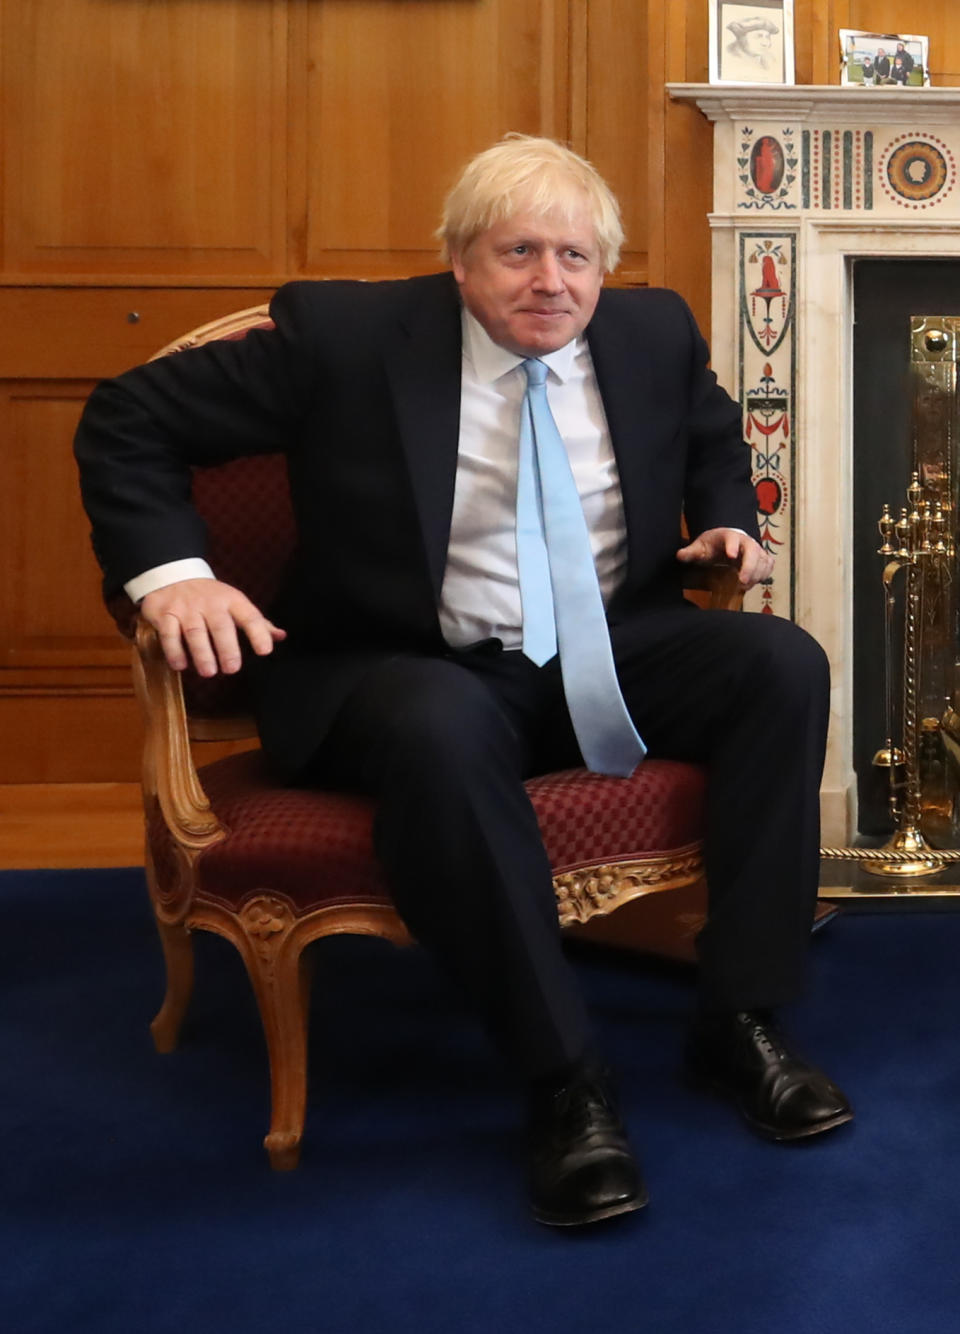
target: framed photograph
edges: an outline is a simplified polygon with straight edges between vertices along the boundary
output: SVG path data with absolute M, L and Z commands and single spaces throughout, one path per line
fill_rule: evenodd
M 709 72 L 710 83 L 749 85 L 754 84 L 793 85 L 794 79 L 793 0 L 761 0 L 754 4 L 721 0 L 709 0 L 710 37 Z
M 930 86 L 927 36 L 876 33 L 842 28 L 839 32 L 842 64 L 841 83 L 866 87 L 919 87 Z

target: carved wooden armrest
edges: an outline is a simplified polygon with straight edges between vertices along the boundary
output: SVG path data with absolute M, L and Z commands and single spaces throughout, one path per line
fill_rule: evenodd
M 140 617 L 136 624 L 133 663 L 135 690 L 143 711 L 146 727 L 143 760 L 143 786 L 145 805 L 154 800 L 159 806 L 166 825 L 180 846 L 187 850 L 198 851 L 225 838 L 225 832 L 210 807 L 199 780 L 192 756 L 180 674 L 168 667 L 155 629 Z
M 741 610 L 743 593 L 738 581 L 738 570 L 736 566 L 724 563 L 708 565 L 691 565 L 686 567 L 684 574 L 684 588 L 705 596 L 693 599 L 712 609 Z

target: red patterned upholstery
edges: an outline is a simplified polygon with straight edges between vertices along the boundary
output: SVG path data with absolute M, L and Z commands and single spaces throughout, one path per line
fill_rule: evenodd
M 255 605 L 267 609 L 275 599 L 294 552 L 296 536 L 285 459 L 282 455 L 260 455 L 213 467 L 193 470 L 193 500 L 208 526 L 208 561 L 221 580 L 243 590 Z M 188 711 L 195 716 L 212 717 L 249 712 L 250 706 L 242 675 L 202 678 L 192 671 L 184 673 L 184 693 Z
M 270 779 L 260 752 L 248 752 L 215 762 L 199 771 L 211 807 L 231 835 L 202 854 L 197 867 L 198 887 L 227 905 L 236 905 L 248 892 L 268 887 L 289 897 L 300 912 L 334 902 L 391 901 L 372 848 L 373 802 L 357 796 L 283 787 Z
M 699 842 L 702 837 L 706 781 L 703 769 L 677 761 L 646 759 L 630 780 L 607 777 L 579 769 L 565 770 L 531 780 L 527 785 L 555 875 L 601 862 L 628 862 L 661 855 Z
M 389 892 L 372 849 L 373 802 L 360 796 L 283 787 L 271 779 L 259 752 L 250 752 L 218 761 L 201 769 L 202 784 L 213 810 L 230 836 L 201 854 L 197 864 L 197 887 L 227 907 L 235 907 L 250 893 L 267 887 L 288 897 L 300 913 L 334 903 L 390 901 Z M 705 780 L 701 769 L 672 761 L 648 760 L 628 782 L 589 773 L 577 768 L 532 779 L 527 785 L 556 875 L 601 863 L 628 862 L 663 855 L 698 842 L 702 825 Z
M 194 470 L 193 498 L 208 527 L 208 560 L 221 579 L 243 589 L 256 605 L 269 604 L 276 597 L 295 548 L 295 529 L 285 459 L 278 455 L 258 455 L 216 467 Z

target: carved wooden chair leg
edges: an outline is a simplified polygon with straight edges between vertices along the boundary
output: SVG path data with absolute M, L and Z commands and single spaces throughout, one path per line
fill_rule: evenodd
M 182 924 L 171 925 L 157 918 L 157 925 L 165 961 L 166 975 L 166 992 L 161 1008 L 150 1026 L 156 1050 L 167 1054 L 176 1048 L 183 1020 L 192 994 L 194 977 L 193 943 L 187 928 Z
M 296 943 L 289 941 L 290 949 L 281 949 L 269 960 L 252 945 L 243 950 L 244 958 L 256 996 L 267 1044 L 271 1079 L 271 1125 L 264 1142 L 272 1168 L 279 1171 L 291 1170 L 298 1165 L 306 1110 L 307 1072 L 307 1029 L 311 965 Z

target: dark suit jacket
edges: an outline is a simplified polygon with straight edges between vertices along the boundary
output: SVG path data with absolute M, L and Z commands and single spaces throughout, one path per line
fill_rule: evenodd
M 280 289 L 270 307 L 276 331 L 254 331 L 241 341 L 215 343 L 152 363 L 99 386 L 88 403 L 76 439 L 84 497 L 108 595 L 149 567 L 204 552 L 203 527 L 190 505 L 190 466 L 218 463 L 241 454 L 285 452 L 301 546 L 294 574 L 274 614 L 290 638 L 265 669 L 261 726 L 266 747 L 291 771 L 308 759 L 357 675 L 387 652 L 444 653 L 437 612 L 451 517 L 457 458 L 461 359 L 460 307 L 456 285 L 450 273 L 393 282 L 298 282 Z M 672 292 L 604 290 L 587 334 L 615 450 L 623 492 L 628 538 L 627 576 L 610 608 L 610 620 L 678 602 L 682 571 L 676 560 L 682 510 L 692 534 L 720 525 L 757 532 L 748 450 L 741 439 L 740 411 L 707 368 L 707 349 L 684 302 Z

